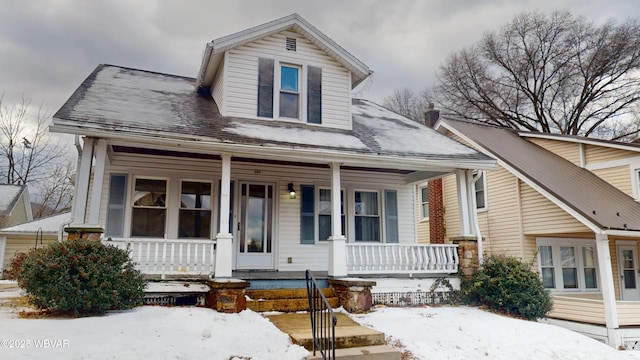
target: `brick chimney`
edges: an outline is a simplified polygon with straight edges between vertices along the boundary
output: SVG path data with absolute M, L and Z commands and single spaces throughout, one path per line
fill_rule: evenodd
M 443 193 L 442 178 L 428 181 L 429 220 L 430 236 L 430 243 L 435 244 L 443 244 L 445 241 L 445 237 L 446 233 L 444 215 Z M 433 103 L 429 103 L 427 111 L 424 114 L 425 125 L 431 128 L 433 128 L 439 119 L 440 111 L 435 109 Z
M 424 117 L 425 125 L 428 127 L 433 128 L 438 120 L 440 115 L 440 111 L 435 109 L 434 108 L 434 104 L 429 102 L 427 111 L 424 112 Z

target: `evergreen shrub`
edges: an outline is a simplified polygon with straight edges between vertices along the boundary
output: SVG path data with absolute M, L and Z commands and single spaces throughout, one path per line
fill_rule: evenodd
M 463 302 L 472 305 L 481 305 L 499 312 L 531 320 L 545 317 L 552 308 L 552 302 L 549 292 L 545 289 L 539 276 L 530 266 L 512 257 L 502 256 L 491 256 L 484 259 L 482 268 L 472 274 L 471 278 L 463 280 L 461 285 L 462 297 Z
M 40 250 L 32 252 L 25 258 L 18 277 L 18 285 L 27 293 L 29 302 L 40 309 L 47 310 L 55 314 L 62 314 L 75 316 L 103 314 L 108 310 L 129 309 L 141 304 L 146 283 L 141 274 L 135 267 L 129 256 L 129 252 L 94 240 L 68 240 L 50 244 Z

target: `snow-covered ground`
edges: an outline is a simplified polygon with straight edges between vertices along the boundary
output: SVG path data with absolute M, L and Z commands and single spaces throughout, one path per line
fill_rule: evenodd
M 221 314 L 209 309 L 189 307 L 141 307 L 128 311 L 110 313 L 106 316 L 74 319 L 25 319 L 17 317 L 17 308 L 0 306 L 0 359 L 190 359 L 203 358 L 215 360 L 244 359 L 297 359 L 302 359 L 308 352 L 302 348 L 291 344 L 288 337 L 258 313 L 247 311 L 237 314 Z M 594 340 L 555 326 L 513 319 L 467 307 L 428 307 L 424 308 L 378 308 L 370 314 L 352 316 L 356 321 L 385 332 L 393 341 L 398 341 L 418 359 L 640 359 L 640 351 L 618 351 Z M 19 290 L 3 290 L 0 280 L 0 302 L 21 295 Z

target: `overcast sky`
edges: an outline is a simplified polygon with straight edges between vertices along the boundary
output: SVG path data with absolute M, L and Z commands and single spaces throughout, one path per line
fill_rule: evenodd
M 496 30 L 518 13 L 532 10 L 549 11 L 567 9 L 601 24 L 610 17 L 620 21 L 640 16 L 640 0 L 400 0 L 364 1 L 349 0 L 283 1 L 222 1 L 214 0 L 192 1 L 115 0 L 109 1 L 79 0 L 0 0 L 0 92 L 4 92 L 4 104 L 15 102 L 23 94 L 35 104 L 43 103 L 46 110 L 54 113 L 98 64 L 105 63 L 192 77 L 196 77 L 205 43 L 214 39 L 297 12 L 303 17 L 370 67 L 375 73 L 358 96 L 378 102 L 394 89 L 405 87 L 418 91 L 434 83 L 436 71 L 447 55 L 474 43 L 486 32 Z

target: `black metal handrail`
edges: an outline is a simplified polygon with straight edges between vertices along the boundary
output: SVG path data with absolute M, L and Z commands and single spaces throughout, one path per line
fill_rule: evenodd
M 337 318 L 332 308 L 327 299 L 324 295 L 315 278 L 311 273 L 310 270 L 306 270 L 306 282 L 313 341 L 313 355 L 316 356 L 316 350 L 319 351 L 323 359 L 335 359 L 335 350 L 336 346 L 335 333 L 335 329 L 337 322 Z

